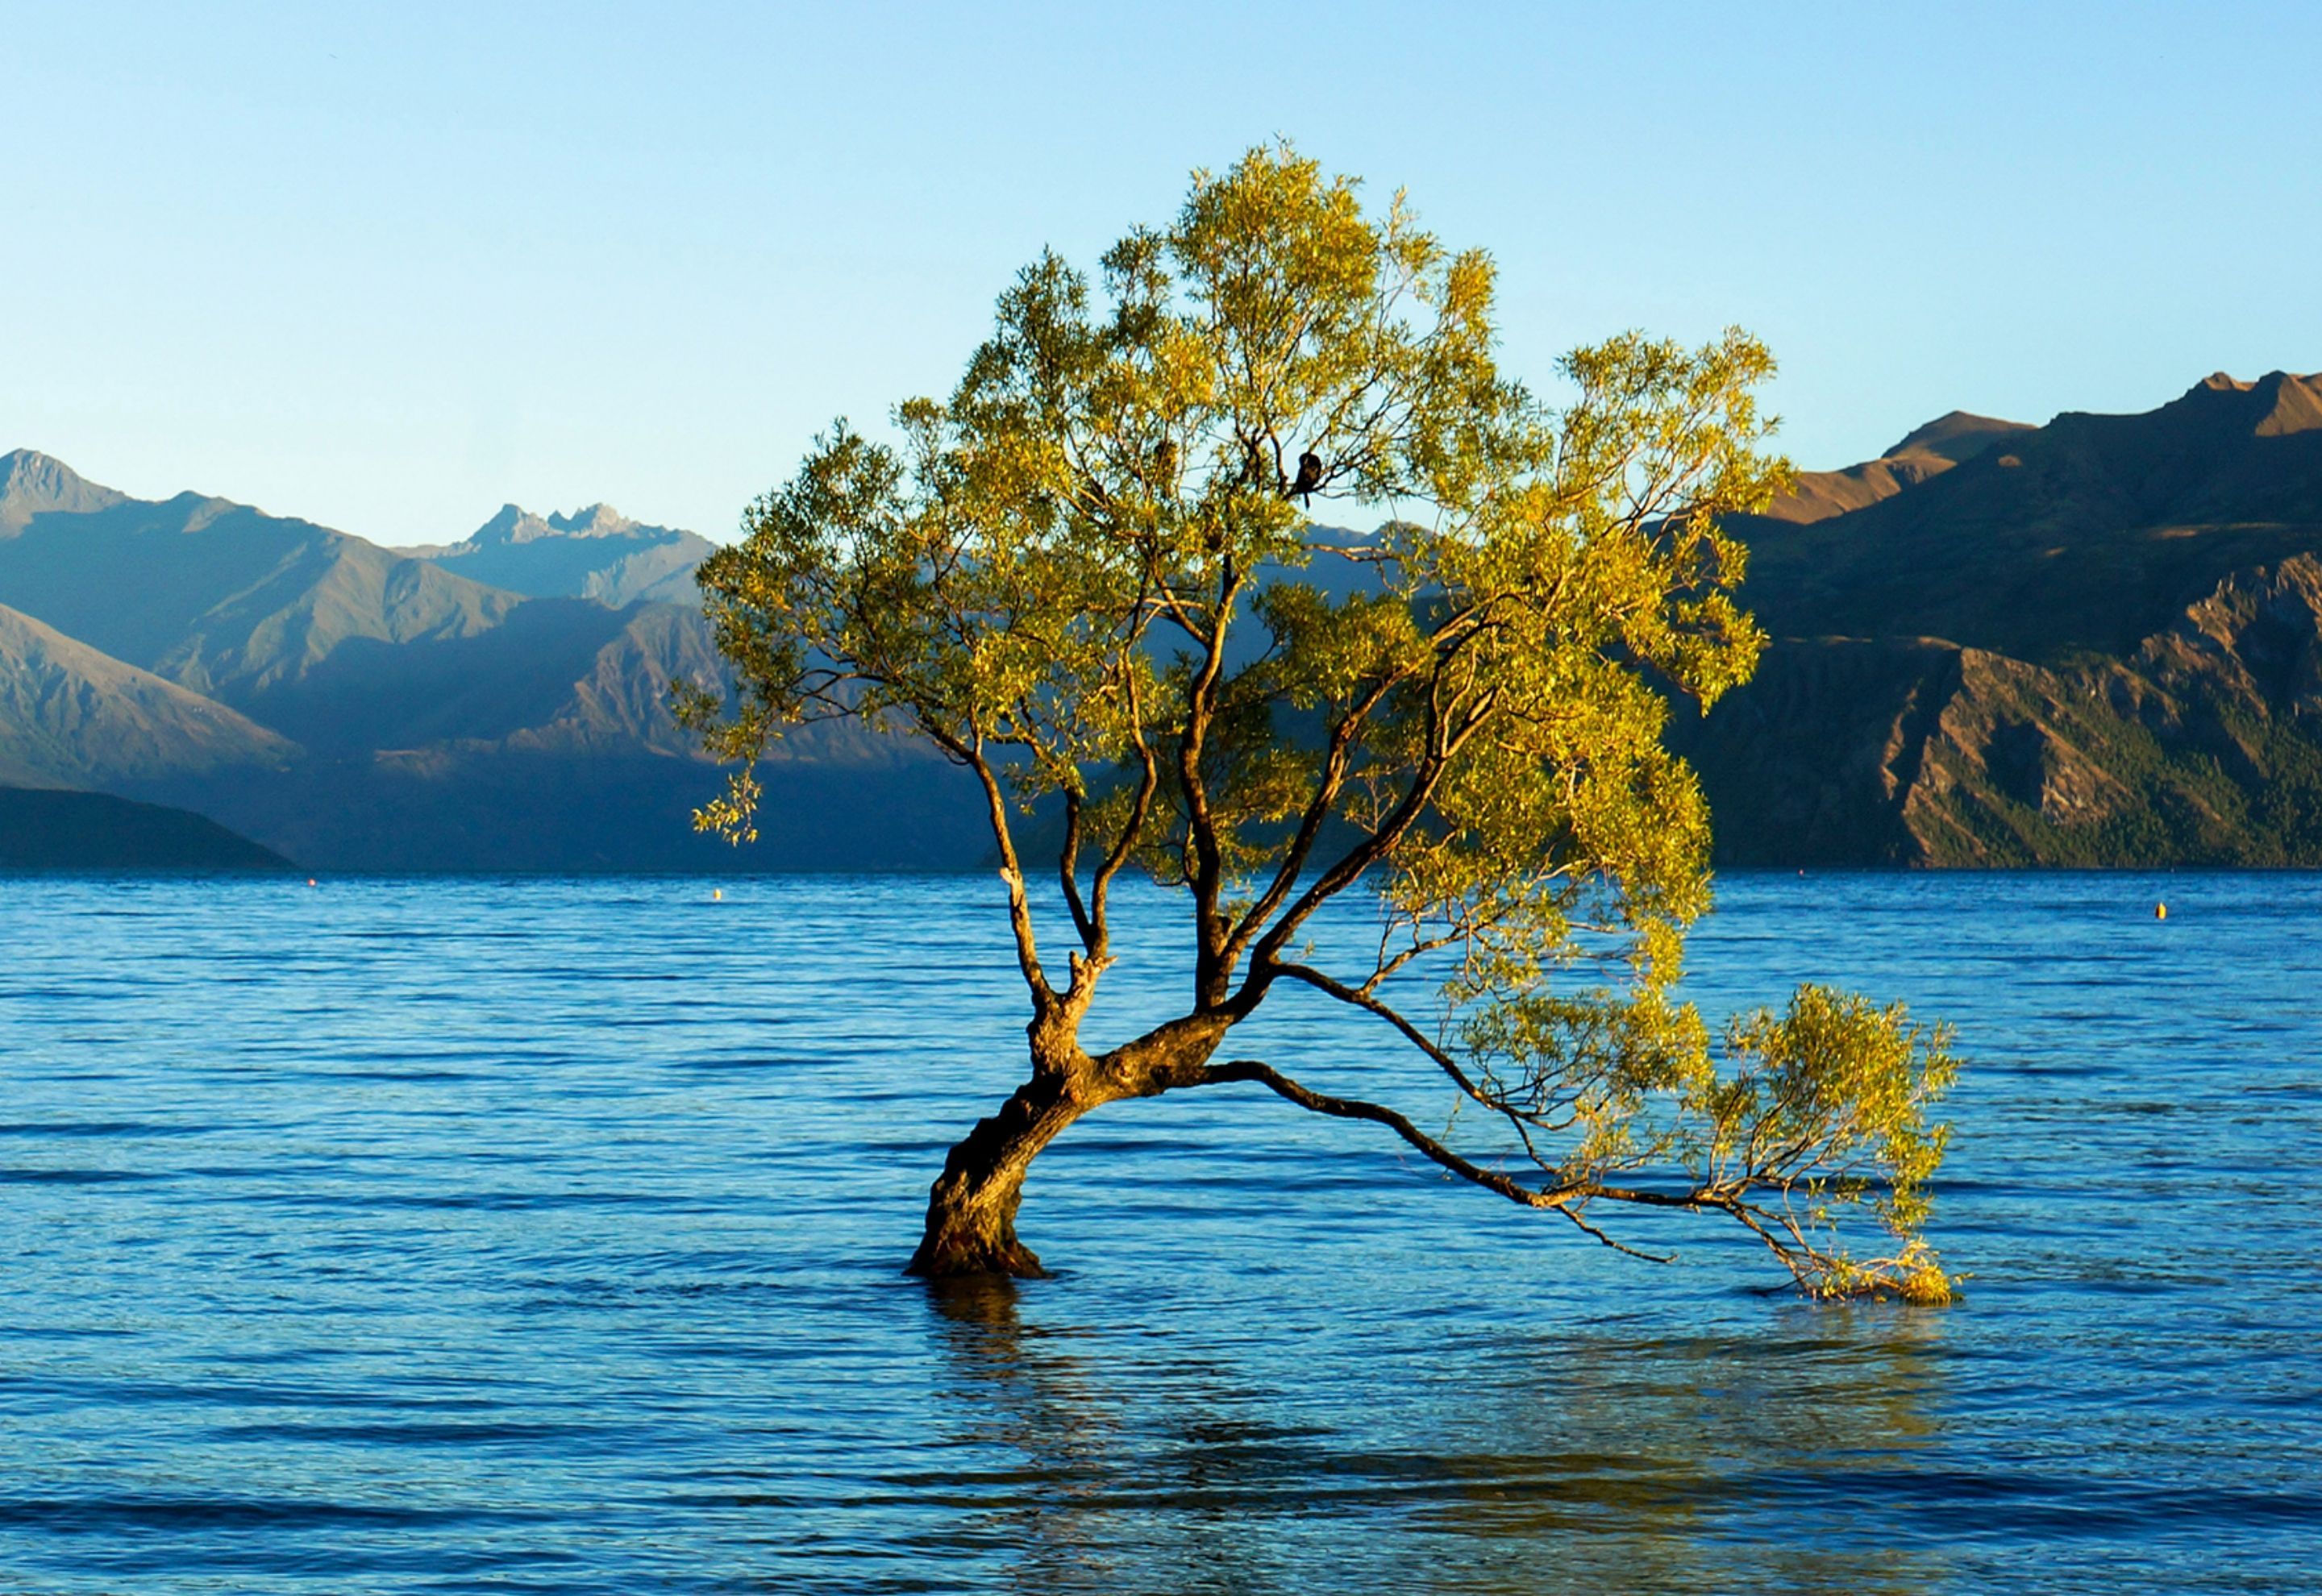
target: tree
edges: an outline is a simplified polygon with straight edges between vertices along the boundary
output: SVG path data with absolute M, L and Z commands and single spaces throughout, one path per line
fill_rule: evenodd
M 699 575 L 736 690 L 681 690 L 685 716 L 739 771 L 696 824 L 749 838 L 757 758 L 787 725 L 850 716 L 928 739 L 978 782 L 1001 867 L 1007 919 L 1028 1000 L 1029 1079 L 948 1154 L 910 1270 L 928 1276 L 1042 1272 L 1014 1226 L 1026 1170 L 1049 1141 L 1095 1108 L 1171 1091 L 1255 1084 L 1306 1110 L 1382 1125 L 1451 1174 L 1624 1248 L 1602 1222 L 1624 1207 L 1721 1214 L 1753 1231 L 1811 1293 L 1949 1294 L 1920 1227 L 1945 1133 L 1925 1117 L 1952 1074 L 1943 1035 L 1860 999 L 1813 987 L 1713 1036 L 1673 992 L 1686 926 L 1707 907 L 1707 814 L 1691 771 L 1661 745 L 1667 692 L 1711 700 L 1751 674 L 1762 638 L 1733 601 L 1744 552 L 1718 531 L 1721 515 L 1760 507 L 1787 478 L 1752 393 L 1774 369 L 1766 349 L 1737 330 L 1696 351 L 1628 334 L 1566 357 L 1571 402 L 1552 411 L 1496 368 L 1490 259 L 1445 251 L 1397 198 L 1367 214 L 1356 187 L 1284 145 L 1254 150 L 1223 176 L 1199 173 L 1175 223 L 1121 239 L 1092 278 L 1049 253 L 1019 274 L 950 399 L 902 404 L 891 445 L 837 424 Z M 1494 1130 L 1493 1145 L 1466 1152 L 1391 1106 L 1329 1094 L 1227 1045 L 1233 1030 L 1285 986 L 1311 989 L 1389 1028 Z M 1183 894 L 1191 977 L 1182 1014 L 1100 1055 L 1078 1040 L 1112 960 L 1113 888 L 1131 870 Z M 1358 968 L 1326 968 L 1305 946 L 1319 910 L 1348 893 L 1376 901 L 1383 935 Z M 1046 830 L 1070 942 L 1059 980 L 1019 850 Z M 1879 1256 L 1851 1257 L 1836 1227 L 1850 1213 L 1871 1214 L 1888 1235 Z M 1332 534 L 1309 519 L 1312 499 L 1386 523 L 1372 535 Z M 1431 986 L 1435 1012 L 1415 1015 L 1402 991 Z

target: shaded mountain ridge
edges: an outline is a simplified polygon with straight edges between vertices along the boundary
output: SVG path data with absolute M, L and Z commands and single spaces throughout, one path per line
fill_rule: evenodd
M 0 782 L 18 787 L 88 788 L 214 773 L 222 770 L 286 770 L 301 752 L 294 743 L 220 704 L 95 650 L 16 610 L 0 606 Z
M 291 862 L 201 816 L 182 809 L 134 802 L 102 793 L 0 786 L 0 871 L 287 871 Z
M 481 547 L 587 553 L 608 581 L 535 597 L 471 579 L 462 567 L 200 493 L 144 501 L 87 482 L 50 457 L 24 450 L 0 458 L 0 780 L 34 787 L 82 787 L 193 809 L 317 869 L 608 870 L 955 867 L 975 863 L 983 847 L 969 796 L 928 780 L 934 760 L 923 748 L 842 724 L 787 739 L 770 762 L 763 846 L 744 856 L 692 832 L 689 816 L 722 781 L 668 707 L 672 680 L 720 686 L 727 671 L 690 577 L 707 540 L 633 522 L 599 505 L 571 517 L 495 516 Z M 684 603 L 623 596 L 621 581 L 682 570 Z

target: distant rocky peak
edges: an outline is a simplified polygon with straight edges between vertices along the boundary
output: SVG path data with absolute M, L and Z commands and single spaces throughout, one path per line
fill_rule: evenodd
M 506 505 L 472 534 L 469 542 L 474 544 L 520 544 L 545 539 L 599 538 L 625 537 L 648 530 L 601 502 L 569 515 L 553 512 L 544 517 L 512 504 Z
M 599 502 L 569 515 L 553 513 L 547 516 L 547 524 L 556 531 L 569 535 L 598 537 L 618 536 L 639 530 L 640 524 L 621 515 L 610 506 Z
M 691 573 L 716 546 L 691 532 L 638 523 L 600 501 L 569 514 L 534 515 L 511 503 L 460 543 L 412 549 L 409 552 L 480 582 L 528 597 L 589 597 L 615 609 L 640 600 L 668 601 L 699 607 Z
M 513 503 L 506 505 L 475 531 L 467 541 L 475 543 L 502 543 L 519 541 L 528 541 L 529 537 L 542 535 L 545 529 L 544 524 Z
M 0 536 L 13 536 L 34 515 L 52 512 L 86 513 L 107 508 L 124 500 L 124 494 L 87 481 L 61 462 L 36 451 L 19 449 L 0 456 Z
M 92 486 L 59 461 L 36 451 L 20 448 L 0 457 L 0 497 L 14 502 L 41 497 L 60 497 L 88 489 Z

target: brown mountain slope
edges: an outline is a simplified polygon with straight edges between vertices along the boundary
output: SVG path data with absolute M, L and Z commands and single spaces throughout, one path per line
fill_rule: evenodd
M 2128 651 L 2235 570 L 2274 562 L 2315 546 L 2322 536 L 2322 379 L 2275 373 L 2253 384 L 2213 377 L 2157 411 L 2125 417 L 2068 413 L 1888 497 L 1808 524 L 1769 516 L 1738 518 L 1734 528 L 1751 547 L 1747 599 L 1773 635 L 1940 636 L 2027 658 L 2055 659 L 2076 650 Z
M 2322 863 L 2322 560 L 2301 554 L 2274 568 L 2236 573 L 2125 659 L 2089 657 L 2052 669 L 1935 639 L 1778 643 L 1753 682 L 1701 723 L 1681 721 L 1678 740 L 1700 770 L 1717 819 L 1721 857 L 1733 864 L 1874 863 L 1938 866 Z
M 1925 481 L 1977 455 L 2004 439 L 2034 430 L 2029 425 L 1954 411 L 1911 433 L 1877 460 L 1834 471 L 1799 473 L 1792 491 L 1767 508 L 1766 518 L 1806 525 L 1866 507 Z
M 1754 680 L 1702 722 L 1679 714 L 1672 738 L 1700 769 L 1727 862 L 1989 864 L 2322 863 L 2322 380 L 2276 373 L 2254 383 L 2214 377 L 2159 410 L 2135 416 L 2062 415 L 2044 427 L 2004 436 L 1905 491 L 1810 524 L 1760 516 L 1739 524 L 1752 551 L 1745 597 L 1776 640 Z

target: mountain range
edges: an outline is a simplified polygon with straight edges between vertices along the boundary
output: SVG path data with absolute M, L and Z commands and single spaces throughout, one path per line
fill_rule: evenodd
M 461 543 L 404 551 L 469 579 L 532 597 L 578 596 L 617 608 L 642 600 L 693 606 L 699 601 L 692 573 L 716 545 L 695 533 L 635 523 L 600 503 L 569 516 L 553 513 L 543 518 L 510 504 Z
M 1713 805 L 1720 856 L 1729 862 L 1946 865 L 2322 864 L 2322 378 L 2275 372 L 2252 383 L 2217 374 L 2157 410 L 2130 416 L 2067 413 L 2039 427 L 1955 413 L 1910 435 L 1878 461 L 1801 478 L 1790 497 L 1731 527 L 1750 548 L 1742 597 L 1774 640 L 1754 679 L 1704 719 L 1682 717 L 1673 739 L 1696 764 Z
M 978 865 L 989 852 L 974 794 L 920 745 L 847 725 L 817 727 L 780 743 L 767 766 L 760 844 L 737 853 L 691 832 L 689 813 L 722 785 L 666 707 L 671 681 L 723 682 L 724 668 L 690 582 L 708 540 L 629 520 L 605 506 L 539 517 L 509 505 L 461 542 L 403 550 L 193 492 L 148 502 L 85 480 L 52 458 L 23 450 L 0 458 L 0 789 L 76 789 L 190 809 L 313 870 L 951 869 Z M 1772 638 L 1756 678 L 1703 717 L 1678 706 L 1669 733 L 1710 795 L 1720 862 L 1742 865 L 2322 864 L 2322 378 L 2275 373 L 2250 383 L 2218 375 L 2142 415 L 2063 415 L 2041 426 L 1955 412 L 1911 433 L 1875 461 L 1800 476 L 1787 497 L 1730 526 L 1750 552 L 1742 597 Z
M 690 580 L 708 540 L 626 520 L 602 505 L 571 517 L 505 510 L 461 543 L 394 550 L 315 524 L 193 492 L 151 502 L 87 481 L 53 458 L 23 450 L 0 457 L 0 785 L 90 790 L 192 809 L 311 868 L 380 870 L 928 868 L 975 859 L 973 808 L 930 796 L 930 756 L 895 740 L 832 727 L 779 749 L 759 848 L 740 854 L 691 832 L 690 811 L 722 786 L 667 707 L 670 681 L 721 682 L 724 669 Z

